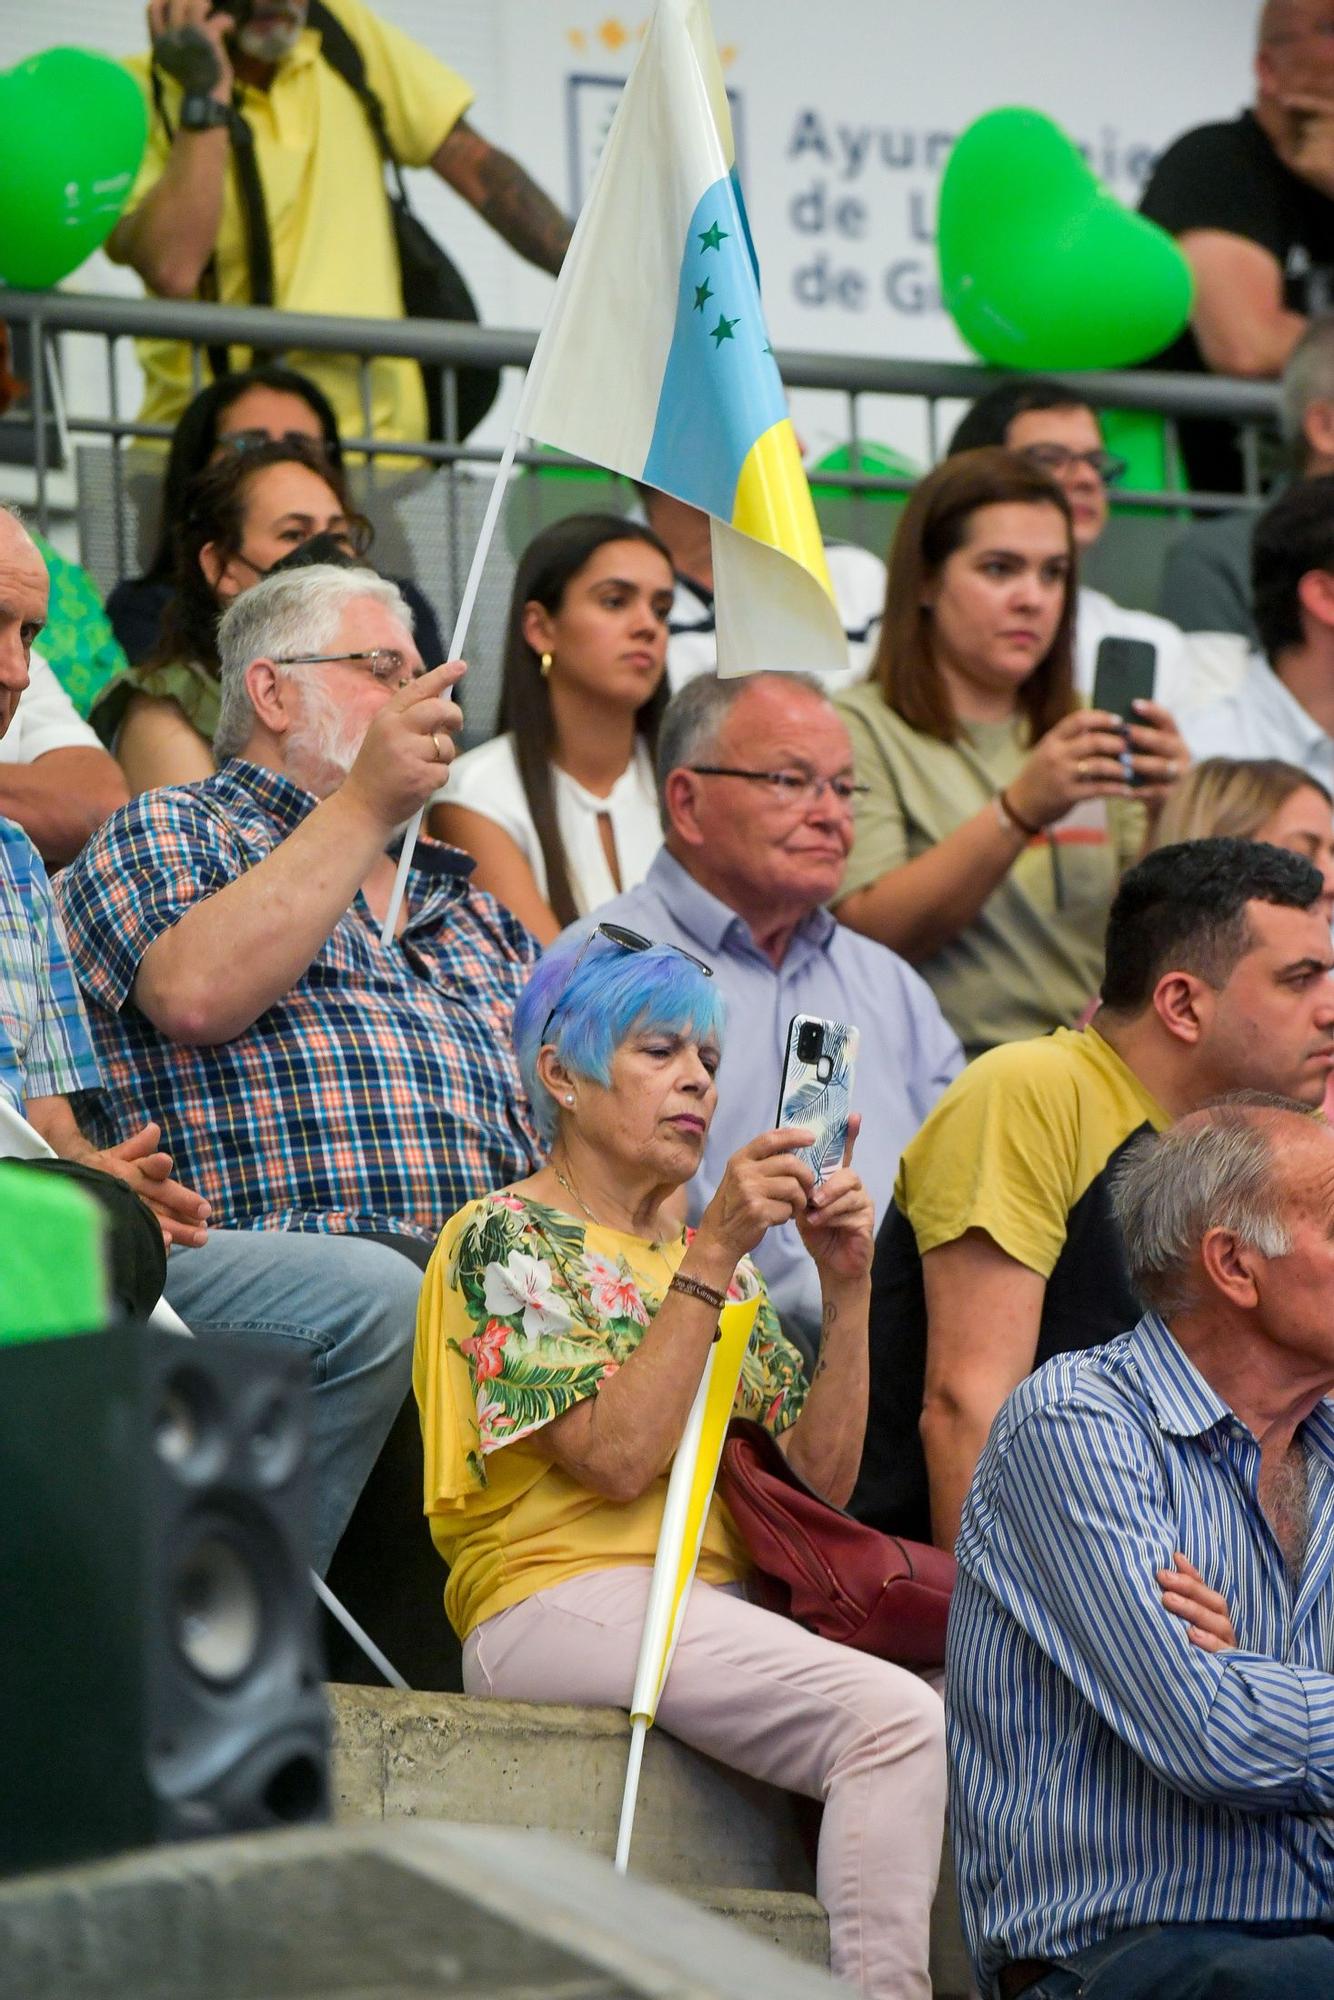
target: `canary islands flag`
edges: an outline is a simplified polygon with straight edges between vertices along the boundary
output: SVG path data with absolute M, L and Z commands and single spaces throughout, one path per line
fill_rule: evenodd
M 659 0 L 612 124 L 535 353 L 516 425 L 519 432 L 653 486 L 706 511 L 711 516 L 719 672 L 729 676 L 761 669 L 830 671 L 847 666 L 846 642 L 833 597 L 815 514 L 763 317 L 757 268 L 735 169 L 731 121 L 705 0 Z

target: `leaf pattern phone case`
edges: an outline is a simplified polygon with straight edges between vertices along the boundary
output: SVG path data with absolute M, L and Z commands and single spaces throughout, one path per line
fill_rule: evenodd
M 855 1026 L 799 1014 L 790 1022 L 777 1126 L 803 1126 L 815 1132 L 814 1144 L 800 1150 L 821 1182 L 842 1163 L 851 1108 L 851 1095 L 860 1036 Z M 809 1024 L 823 1031 L 820 1059 L 808 1062 L 798 1053 L 801 1030 Z

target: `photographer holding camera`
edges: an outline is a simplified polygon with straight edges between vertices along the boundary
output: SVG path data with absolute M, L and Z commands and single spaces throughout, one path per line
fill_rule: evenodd
M 461 77 L 357 0 L 233 0 L 224 12 L 204 0 L 149 0 L 150 54 L 129 62 L 149 104 L 150 141 L 131 202 L 106 246 L 114 260 L 132 265 L 155 296 L 273 305 L 285 310 L 398 319 L 408 310 L 464 319 L 476 316 L 465 285 L 398 195 L 390 199 L 384 169 L 430 165 L 526 259 L 554 275 L 569 238 L 569 223 L 517 162 L 490 144 L 466 121 L 472 90 Z M 417 362 L 381 357 L 368 362 L 373 436 L 408 441 L 428 436 L 428 388 Z M 181 341 L 147 340 L 139 343 L 147 384 L 142 421 L 172 425 L 193 393 L 189 347 Z M 325 389 L 344 432 L 357 437 L 366 428 L 355 358 L 296 353 L 290 361 Z M 226 351 L 208 350 L 214 374 L 228 371 Z

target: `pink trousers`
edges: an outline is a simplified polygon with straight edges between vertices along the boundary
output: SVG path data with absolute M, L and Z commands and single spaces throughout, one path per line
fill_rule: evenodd
M 946 1793 L 943 1705 L 935 1690 L 915 1674 L 815 1636 L 735 1594 L 695 1582 L 658 1714 L 660 1724 L 683 1742 L 754 1777 L 824 1802 L 817 1871 L 817 1891 L 829 1914 L 834 1974 L 876 2000 L 929 2000 L 929 1916 L 939 1868 Z M 558 1584 L 483 1622 L 468 1638 L 462 1655 L 467 1692 L 521 1700 L 629 1707 L 650 1575 L 648 1568 L 624 1566 Z

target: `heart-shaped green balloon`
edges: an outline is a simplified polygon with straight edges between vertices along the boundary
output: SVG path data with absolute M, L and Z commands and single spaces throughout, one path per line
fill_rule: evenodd
M 987 361 L 1023 369 L 1111 368 L 1132 364 L 1164 348 L 1186 325 L 1192 302 L 1192 274 L 1176 242 L 1163 229 L 1126 209 L 1094 175 L 1074 145 L 1048 117 L 1034 110 L 1014 108 L 988 112 L 962 134 L 951 151 L 940 193 L 938 249 L 943 300 L 965 340 Z
M 130 195 L 147 140 L 147 114 L 141 91 L 128 71 L 108 58 L 73 48 L 55 48 L 23 62 L 0 76 L 0 276 L 15 287 L 48 288 L 77 267 L 109 234 Z

